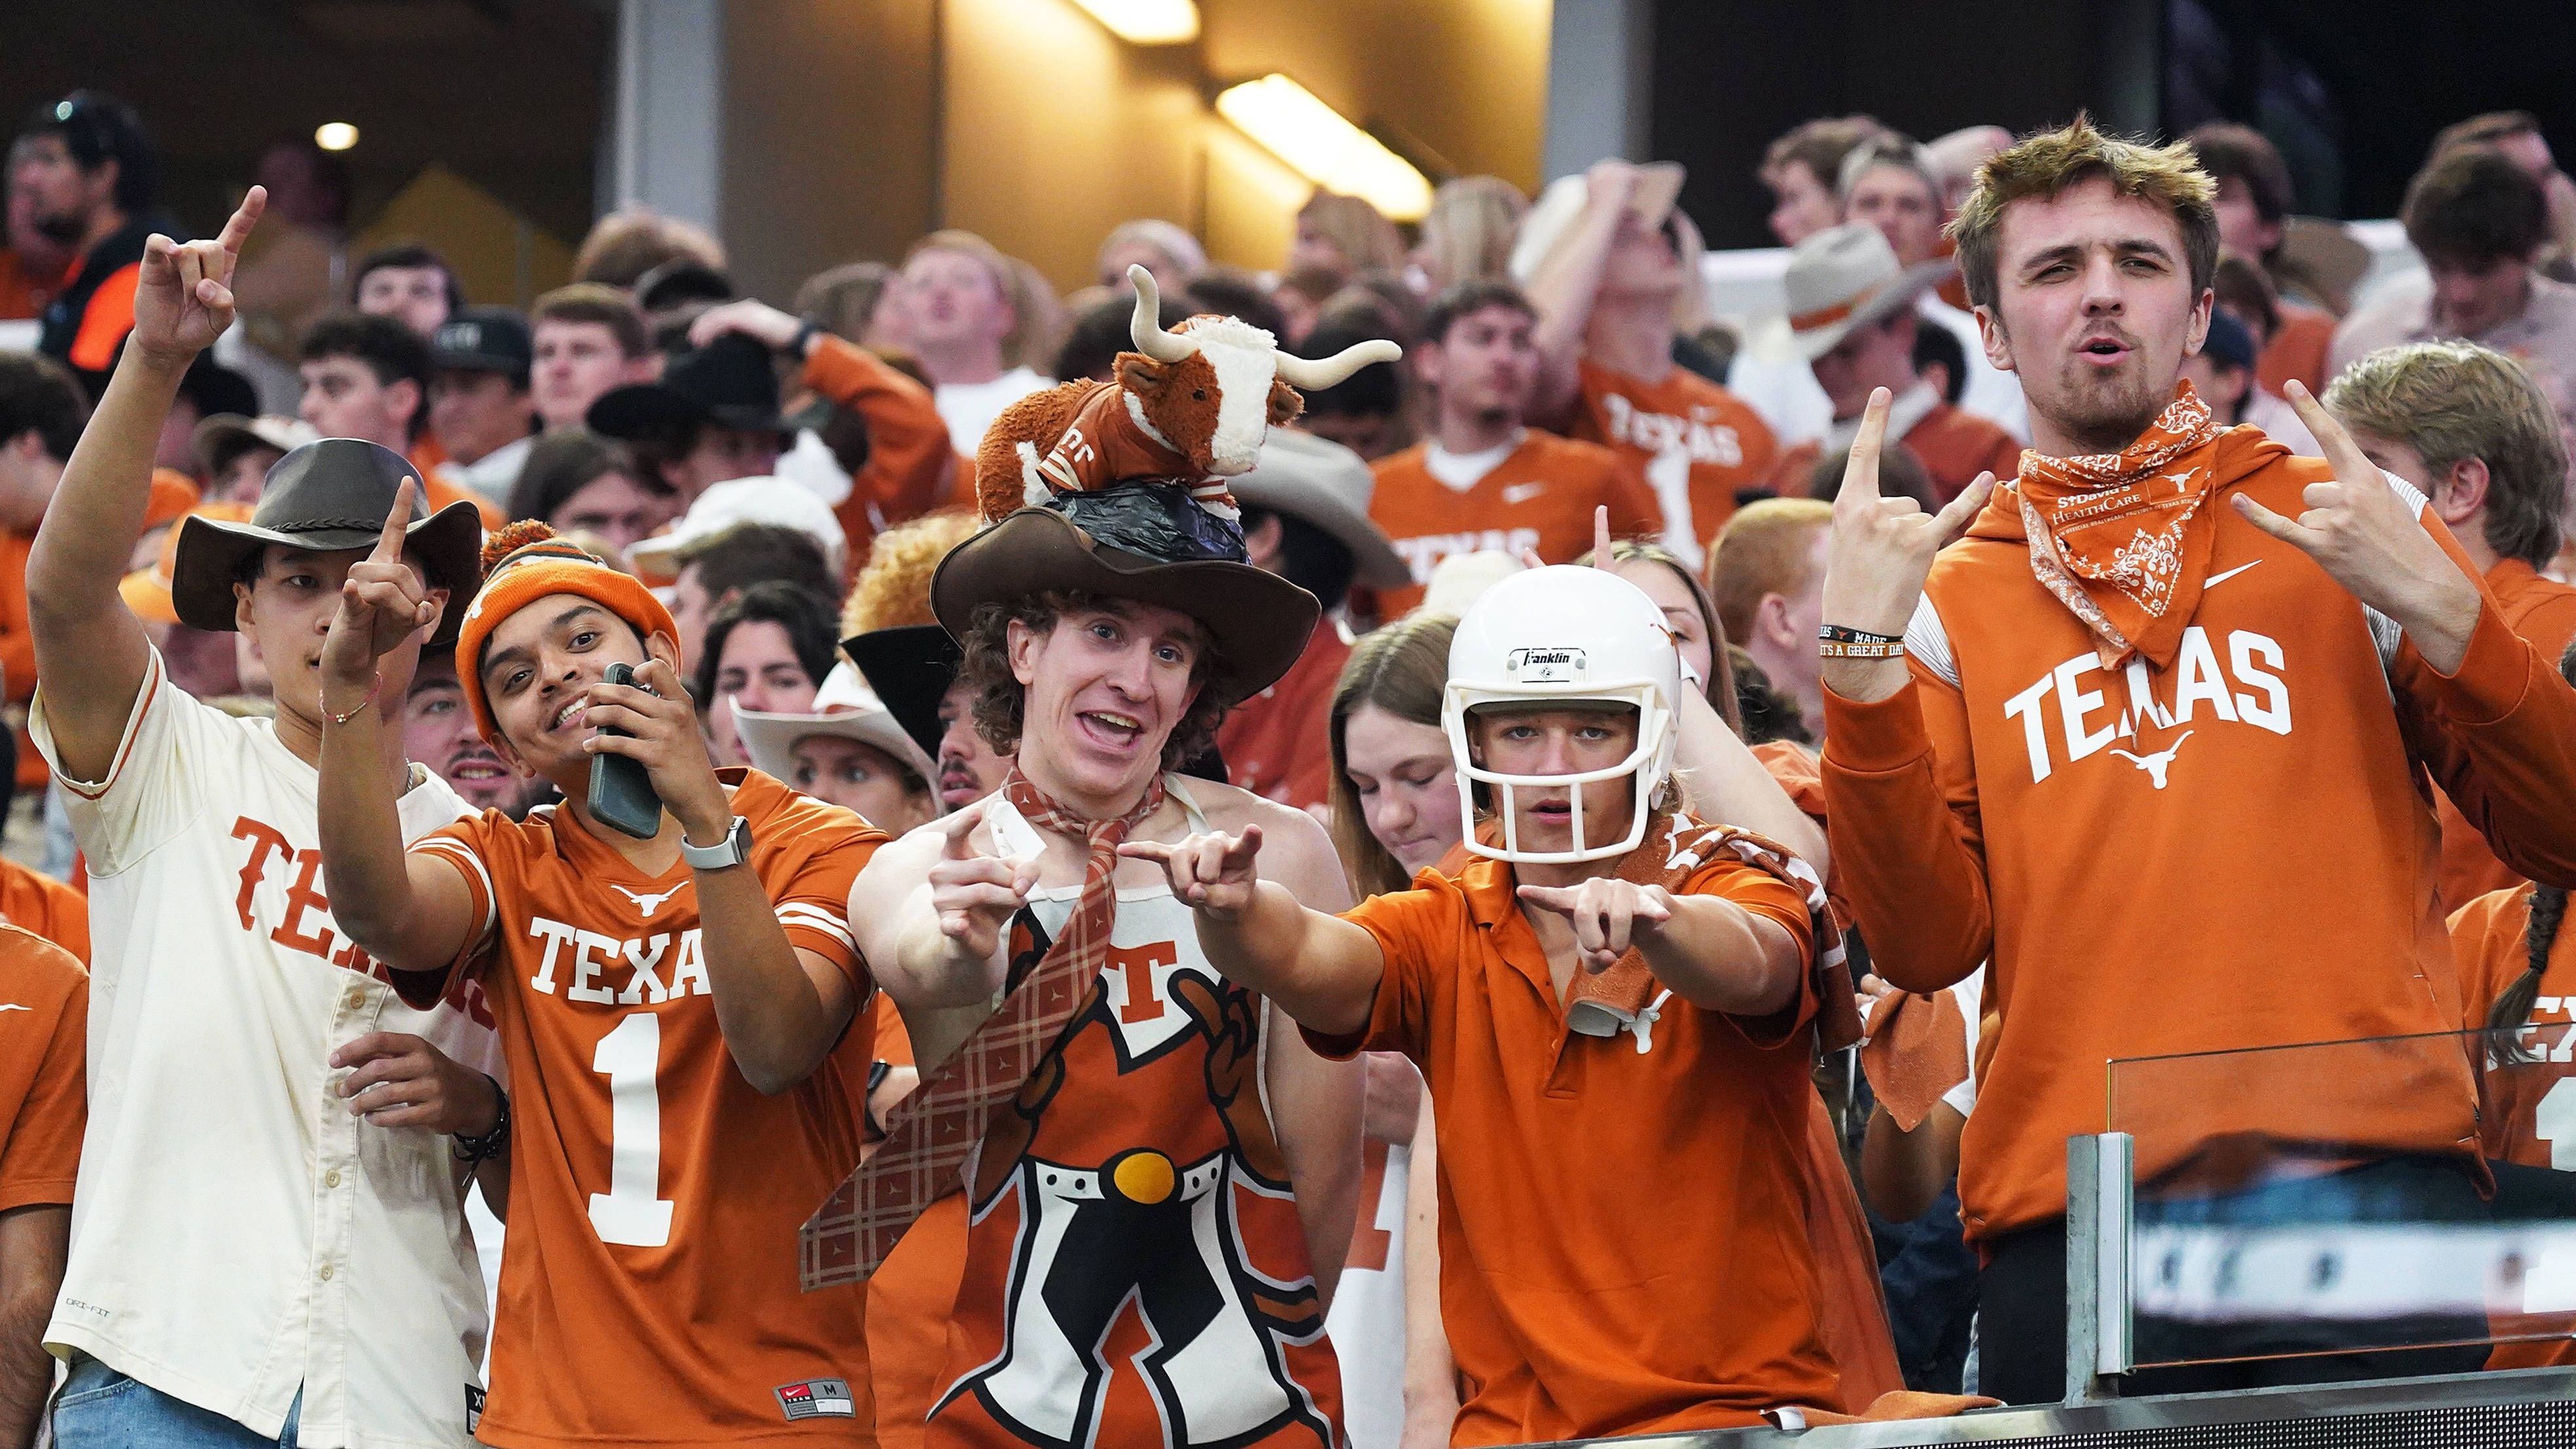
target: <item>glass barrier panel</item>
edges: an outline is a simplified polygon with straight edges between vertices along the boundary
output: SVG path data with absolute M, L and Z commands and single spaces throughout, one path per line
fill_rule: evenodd
M 2133 1366 L 2140 1370 L 2330 1356 L 2350 1363 L 2308 1366 L 2303 1378 L 2370 1378 L 2576 1363 L 2576 1021 L 2567 1020 L 2576 1000 L 2542 997 L 2528 1028 L 2303 1044 L 2112 1061 L 2108 1073 L 2107 1128 L 2134 1138 L 2129 1266 Z M 2194 1387 L 2236 1386 L 2223 1375 L 2187 1380 Z

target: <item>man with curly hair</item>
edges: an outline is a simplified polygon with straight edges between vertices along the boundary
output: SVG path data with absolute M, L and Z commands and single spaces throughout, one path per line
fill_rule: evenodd
M 1121 842 L 1176 842 L 1212 830 L 1266 835 L 1298 896 L 1337 909 L 1350 899 L 1329 841 L 1310 816 L 1235 788 L 1178 775 L 1230 707 L 1277 680 L 1297 659 L 1320 612 L 1312 594 L 1247 562 L 1242 535 L 1173 487 L 1138 481 L 1015 511 L 947 555 L 931 583 L 935 614 L 960 641 L 976 725 L 991 748 L 1017 757 L 1000 791 L 887 847 L 858 879 L 849 906 L 861 949 L 903 1014 L 925 1085 L 886 1122 L 887 1140 L 807 1234 L 809 1282 L 867 1277 L 925 1206 L 963 1186 L 972 1215 L 927 1442 L 936 1447 L 1080 1442 L 1324 1446 L 1340 1442 L 1338 1374 L 1320 1323 L 1349 1241 L 1357 1182 L 1361 1080 L 1355 1065 L 1326 1064 L 1253 993 L 1212 967 L 1158 867 L 1118 856 Z

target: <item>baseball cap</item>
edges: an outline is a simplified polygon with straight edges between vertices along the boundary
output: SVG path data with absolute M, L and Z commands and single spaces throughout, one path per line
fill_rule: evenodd
M 432 338 L 433 365 L 440 370 L 497 372 L 508 374 L 525 386 L 534 360 L 531 333 L 526 321 L 513 309 L 497 307 L 468 307 L 438 327 Z
M 672 582 L 680 571 L 676 556 L 691 545 L 742 524 L 763 524 L 787 527 L 810 535 L 821 548 L 833 572 L 841 571 L 846 553 L 846 534 L 832 510 L 810 488 L 788 479 L 764 475 L 716 483 L 703 492 L 669 532 L 637 542 L 626 553 L 641 577 L 654 584 Z

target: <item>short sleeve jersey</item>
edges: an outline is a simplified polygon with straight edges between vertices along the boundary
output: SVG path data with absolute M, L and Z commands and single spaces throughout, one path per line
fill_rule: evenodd
M 652 878 L 555 806 L 515 823 L 492 811 L 416 843 L 414 853 L 450 864 L 465 878 L 478 924 L 457 966 L 485 983 L 509 1064 L 513 1112 L 511 1183 L 483 1442 L 499 1446 L 865 1441 L 870 1425 L 861 1285 L 803 1294 L 797 1278 L 797 1230 L 858 1162 L 858 1112 L 871 1056 L 864 1004 L 846 1036 L 809 1080 L 776 1096 L 761 1095 L 735 1066 L 719 1027 L 710 990 L 694 875 L 684 862 Z M 751 826 L 752 859 L 791 945 L 829 959 L 865 994 L 869 985 L 845 920 L 849 887 L 884 835 L 848 811 L 805 798 L 759 772 L 725 770 L 734 808 Z
M 69 952 L 20 927 L 0 924 L 0 1212 L 37 1205 L 66 1205 L 72 1201 L 86 1119 L 85 1073 L 88 976 Z
M 1817 1271 L 1803 1196 L 1813 1016 L 1821 997 L 1811 968 L 1791 1009 L 1755 1022 L 1666 1001 L 1645 1051 L 1633 1036 L 1593 1037 L 1568 1032 L 1537 936 L 1514 902 L 1514 877 L 1506 863 L 1480 858 L 1454 878 L 1427 870 L 1410 891 L 1376 896 L 1345 915 L 1377 938 L 1386 970 L 1362 1037 L 1310 1040 L 1333 1055 L 1360 1049 L 1405 1051 L 1425 1072 L 1438 1132 L 1443 1314 L 1466 1395 L 1452 1443 L 1503 1444 L 1752 1425 L 1772 1405 L 1841 1406 L 1836 1374 L 1817 1333 Z M 1784 928 L 1811 961 L 1814 930 L 1799 890 L 1733 857 L 1722 857 L 1685 880 L 1680 894 L 1720 896 Z M 1692 1232 L 1669 1231 L 1674 1203 L 1690 1204 Z
M 1765 486 L 1776 466 L 1777 443 L 1770 429 L 1751 407 L 1721 386 L 1678 366 L 1653 384 L 1585 361 L 1578 367 L 1578 399 L 1569 435 L 1608 446 L 1641 471 L 1659 503 L 1664 523 L 1664 544 L 1694 566 L 1736 508 L 1738 491 Z
M 1607 505 L 1614 534 L 1629 538 L 1659 536 L 1665 516 L 1632 462 L 1605 448 L 1532 430 L 1504 459 L 1463 491 L 1444 484 L 1428 467 L 1429 444 L 1418 445 L 1374 462 L 1370 516 L 1410 568 L 1411 584 L 1376 593 L 1376 616 L 1392 620 L 1417 606 L 1440 561 L 1452 555 L 1478 551 L 1533 552 L 1549 564 L 1570 562 L 1592 546 L 1595 509 Z

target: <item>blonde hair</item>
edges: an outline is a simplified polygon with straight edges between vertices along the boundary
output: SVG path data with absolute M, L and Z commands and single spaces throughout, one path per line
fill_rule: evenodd
M 1368 829 L 1365 812 L 1348 775 L 1346 733 L 1348 718 L 1363 706 L 1374 706 L 1410 723 L 1439 727 L 1450 649 L 1458 619 L 1447 613 L 1416 613 L 1359 638 L 1340 675 L 1329 710 L 1328 742 L 1332 768 L 1328 785 L 1332 835 L 1353 889 L 1363 896 L 1406 890 L 1410 880 L 1404 869 Z
M 1461 283 L 1483 280 L 1509 280 L 1508 264 L 1519 223 L 1530 202 L 1516 187 L 1498 177 L 1479 175 L 1453 179 L 1442 184 L 1434 194 L 1431 208 L 1421 225 L 1425 270 L 1435 294 Z
M 1708 589 L 1729 640 L 1749 639 L 1761 600 L 1768 595 L 1796 596 L 1813 583 L 1811 558 L 1815 537 L 1831 524 L 1831 505 L 1820 499 L 1765 499 L 1743 507 L 1725 524 L 1708 555 Z
M 841 621 L 841 636 L 847 638 L 881 629 L 937 622 L 930 605 L 930 579 L 939 562 L 958 544 L 977 532 L 977 519 L 968 511 L 933 513 L 886 530 L 875 537 L 867 561 L 850 592 Z
M 2482 461 L 2490 474 L 2482 524 L 2487 543 L 2498 555 L 2545 567 L 2559 552 L 2568 498 L 2568 459 L 2555 408 L 2523 366 L 2511 356 L 2465 341 L 2436 341 L 2389 347 L 2354 361 L 2326 390 L 2323 404 L 2345 423 L 2407 444 L 2436 475 L 2471 457 Z
M 1396 226 L 1364 199 L 1318 188 L 1299 211 L 1298 221 L 1333 241 L 1347 260 L 1352 274 L 1381 269 L 1400 269 L 1404 263 L 1404 247 Z
M 2107 178 L 2119 194 L 2146 200 L 2171 213 L 2180 228 L 2191 287 L 2195 296 L 2211 287 L 2219 247 L 2215 205 L 2216 187 L 2187 143 L 2154 146 L 2140 140 L 2104 134 L 2082 113 L 2061 130 L 2034 133 L 1988 159 L 1978 170 L 1974 187 L 1946 231 L 1956 246 L 1965 287 L 1973 304 L 1992 308 L 1997 302 L 2001 219 L 2011 203 L 2051 199 L 2094 177 Z
M 630 206 L 601 217 L 581 244 L 573 264 L 573 282 L 596 282 L 628 290 L 646 273 L 667 262 L 687 258 L 720 272 L 726 268 L 726 254 L 720 242 L 703 228 L 640 206 Z

